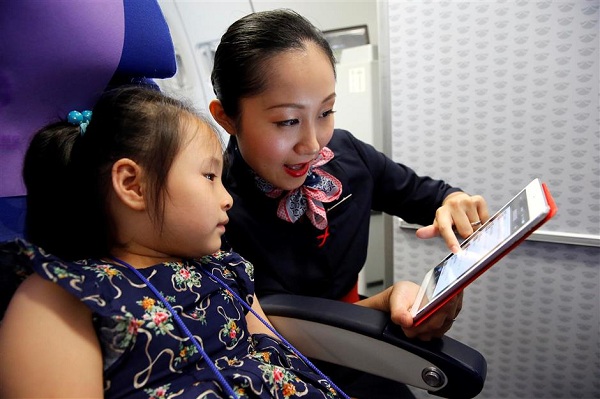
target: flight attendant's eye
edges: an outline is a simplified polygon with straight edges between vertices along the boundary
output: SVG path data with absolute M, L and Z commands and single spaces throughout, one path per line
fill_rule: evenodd
M 284 121 L 276 122 L 276 125 L 280 127 L 287 127 L 295 125 L 299 123 L 299 120 L 297 119 L 290 119 Z

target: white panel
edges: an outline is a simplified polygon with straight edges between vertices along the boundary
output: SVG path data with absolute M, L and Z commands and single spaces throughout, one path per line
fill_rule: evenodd
M 599 29 L 597 0 L 558 1 L 432 1 L 422 2 L 390 0 L 388 12 L 392 139 L 393 158 L 415 168 L 418 172 L 444 179 L 471 192 L 484 194 L 493 212 L 535 176 L 548 183 L 559 207 L 558 215 L 544 227 L 545 231 L 597 236 L 600 231 L 600 147 L 598 127 Z M 465 290 L 464 307 L 449 335 L 482 352 L 488 363 L 488 376 L 481 398 L 575 398 L 597 398 L 600 391 L 600 249 L 593 247 L 526 241 Z M 448 252 L 440 240 L 423 241 L 415 238 L 414 231 L 395 226 L 394 242 L 395 280 L 421 281 L 426 270 L 439 262 Z M 430 397 L 418 392 L 417 397 Z
M 337 65 L 337 76 L 335 114 L 335 127 L 348 130 L 361 140 L 372 145 L 381 150 L 382 146 L 380 115 L 379 74 L 379 65 L 377 59 L 377 48 L 371 44 L 342 50 L 340 61 Z
M 161 6 L 165 3 L 175 3 L 179 13 L 184 27 L 190 40 L 194 43 L 201 43 L 214 40 L 219 39 L 226 30 L 230 24 L 243 16 L 252 12 L 250 1 L 246 0 L 159 0 Z
M 598 50 L 598 1 L 564 1 L 460 1 L 419 3 L 400 1 L 391 1 L 390 52 L 392 104 L 393 157 L 415 167 L 422 173 L 444 178 L 470 192 L 484 194 L 493 209 L 497 208 L 535 176 L 547 183 L 556 200 L 559 210 L 555 218 L 544 226 L 543 230 L 600 235 L 600 146 L 598 124 L 599 55 Z
M 361 25 L 367 24 L 369 32 L 370 43 L 376 45 L 378 40 L 377 13 L 376 9 L 377 5 L 377 0 L 331 0 L 323 1 L 319 0 L 285 1 L 274 1 L 252 0 L 255 11 L 259 11 L 280 8 L 289 8 L 294 10 L 307 18 L 317 27 L 322 30 L 329 30 Z

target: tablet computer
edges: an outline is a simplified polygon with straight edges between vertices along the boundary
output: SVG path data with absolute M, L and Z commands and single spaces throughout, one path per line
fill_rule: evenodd
M 411 310 L 415 327 L 419 325 L 495 263 L 519 244 L 528 236 L 553 216 L 556 212 L 556 206 L 545 184 L 541 183 L 539 179 L 535 179 L 529 184 L 472 234 L 461 243 L 461 249 L 457 254 L 452 253 L 447 256 L 437 265 L 427 272 Z

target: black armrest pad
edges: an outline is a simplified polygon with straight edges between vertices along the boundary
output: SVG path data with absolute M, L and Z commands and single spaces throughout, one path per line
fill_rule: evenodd
M 268 315 L 293 317 L 301 319 L 320 323 L 329 324 L 348 330 L 362 333 L 373 337 L 380 336 L 390 317 L 385 313 L 373 309 L 337 301 L 314 297 L 283 294 L 275 294 L 259 298 L 263 309 Z
M 276 316 L 303 320 L 339 328 L 369 337 L 395 346 L 409 352 L 434 364 L 445 373 L 448 381 L 445 387 L 432 393 L 445 397 L 474 397 L 482 390 L 486 375 L 487 365 L 482 355 L 475 350 L 447 336 L 427 342 L 407 338 L 400 327 L 392 323 L 387 313 L 373 309 L 337 301 L 319 298 L 282 294 L 265 296 L 260 299 L 263 310 L 270 317 Z

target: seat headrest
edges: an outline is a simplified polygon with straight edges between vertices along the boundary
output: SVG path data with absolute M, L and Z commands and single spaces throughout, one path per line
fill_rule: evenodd
M 0 2 L 0 100 L 0 197 L 24 195 L 25 191 L 21 178 L 22 160 L 32 135 L 43 126 L 65 116 L 71 110 L 90 109 L 111 82 L 124 82 L 131 78 L 163 78 L 173 76 L 176 71 L 175 53 L 169 29 L 156 0 L 108 0 L 93 2 L 76 0 L 60 1 L 20 0 L 16 2 Z

